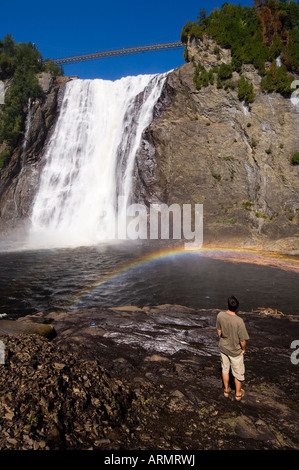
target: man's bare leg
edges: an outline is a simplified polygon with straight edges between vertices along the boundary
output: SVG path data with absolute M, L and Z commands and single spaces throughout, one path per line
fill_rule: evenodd
M 228 394 L 230 390 L 229 383 L 229 374 L 222 373 L 222 377 L 224 386 L 224 390 L 225 394 Z
M 244 393 L 244 392 L 241 387 L 242 387 L 242 383 L 243 382 L 239 381 L 236 377 L 234 378 L 236 391 L 235 393 L 236 399 L 239 400 L 241 399 Z

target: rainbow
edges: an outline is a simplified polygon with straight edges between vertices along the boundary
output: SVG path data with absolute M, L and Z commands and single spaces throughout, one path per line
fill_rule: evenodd
M 85 288 L 70 306 L 68 310 L 75 310 L 78 304 L 85 301 L 97 289 L 101 287 L 106 283 L 113 281 L 121 276 L 131 272 L 140 267 L 148 267 L 149 265 L 158 261 L 164 261 L 170 259 L 176 259 L 180 257 L 194 256 L 199 257 L 205 257 L 232 262 L 241 263 L 247 263 L 271 267 L 294 272 L 299 273 L 299 257 L 285 257 L 284 255 L 273 253 L 267 253 L 242 249 L 214 248 L 203 248 L 199 250 L 188 251 L 181 247 L 177 248 L 169 248 L 156 251 L 142 255 L 130 262 L 125 263 L 121 266 L 111 272 L 101 276 L 101 278 Z

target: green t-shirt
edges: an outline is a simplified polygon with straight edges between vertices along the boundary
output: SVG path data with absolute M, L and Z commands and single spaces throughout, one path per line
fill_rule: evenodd
M 236 315 L 229 314 L 225 311 L 218 312 L 216 323 L 216 328 L 221 331 L 221 335 L 219 345 L 220 351 L 227 355 L 235 357 L 241 354 L 242 349 L 240 343 L 241 341 L 248 340 L 249 338 L 243 319 Z

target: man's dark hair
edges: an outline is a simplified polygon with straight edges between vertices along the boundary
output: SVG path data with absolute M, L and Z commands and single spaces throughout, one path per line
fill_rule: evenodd
M 229 310 L 234 312 L 238 309 L 239 305 L 239 303 L 238 299 L 234 296 L 230 296 L 228 299 L 228 308 Z

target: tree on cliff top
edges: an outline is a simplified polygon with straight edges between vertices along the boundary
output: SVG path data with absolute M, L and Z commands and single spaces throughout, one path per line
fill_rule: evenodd
M 63 70 L 58 65 L 49 61 L 44 65 L 41 54 L 37 49 L 35 45 L 31 43 L 16 43 L 13 39 L 11 35 L 7 34 L 4 39 L 0 41 L 0 80 L 12 79 L 12 83 L 5 95 L 5 102 L 2 107 L 2 111 L 0 125 L 0 144 L 6 142 L 6 148 L 0 155 L 0 169 L 9 161 L 12 151 L 18 143 L 24 132 L 25 115 L 25 111 L 29 98 L 34 99 L 43 99 L 43 91 L 38 81 L 37 74 L 47 70 L 54 75 L 63 75 Z
M 188 39 L 197 38 L 202 39 L 203 33 L 215 39 L 220 46 L 231 49 L 232 57 L 232 63 L 238 65 L 239 71 L 242 63 L 252 63 L 259 71 L 261 75 L 265 75 L 265 63 L 272 60 L 275 53 L 279 54 L 288 71 L 299 71 L 299 2 L 283 0 L 254 0 L 254 7 L 243 7 L 239 5 L 224 3 L 221 9 L 217 8 L 204 18 L 204 22 L 199 18 L 196 22 L 187 21 L 182 30 L 181 37 L 182 43 L 187 43 Z

